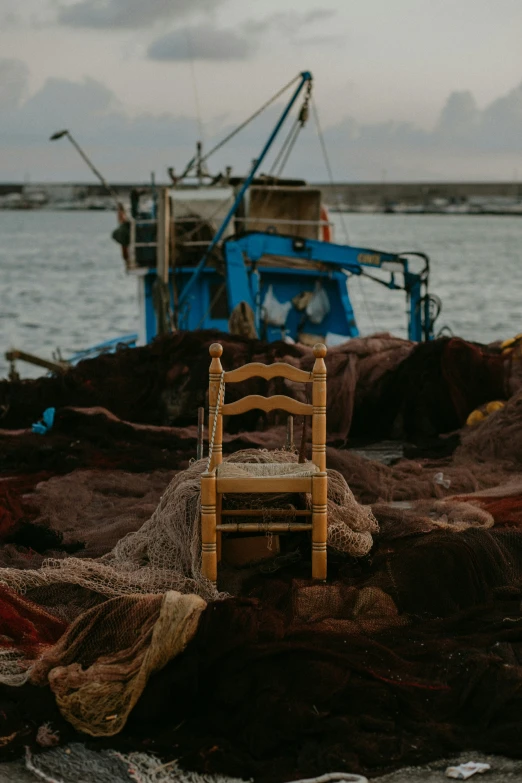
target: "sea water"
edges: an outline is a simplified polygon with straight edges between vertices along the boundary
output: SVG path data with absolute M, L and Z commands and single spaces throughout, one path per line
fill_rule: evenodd
M 115 226 L 115 215 L 109 212 L 0 211 L 0 377 L 5 377 L 9 368 L 3 353 L 13 347 L 50 358 L 58 348 L 64 356 L 110 338 L 138 331 L 137 283 L 134 277 L 126 276 L 119 246 L 109 237 Z M 344 242 L 346 235 L 351 245 L 386 251 L 422 251 L 431 258 L 430 290 L 442 299 L 443 309 L 436 325 L 436 331 L 447 325 L 454 334 L 482 343 L 510 337 L 522 331 L 520 299 L 522 276 L 522 217 L 360 214 L 333 215 L 336 242 Z M 387 330 L 406 337 L 406 308 L 404 292 L 388 290 L 370 280 L 352 277 L 348 284 L 361 334 Z M 46 372 L 26 364 L 18 364 L 23 376 L 32 377 Z

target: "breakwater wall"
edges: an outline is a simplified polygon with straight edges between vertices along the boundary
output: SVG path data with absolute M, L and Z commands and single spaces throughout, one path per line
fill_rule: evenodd
M 325 184 L 320 185 L 326 202 L 332 205 L 339 203 L 351 208 L 374 205 L 380 207 L 398 203 L 414 205 L 430 204 L 438 199 L 456 203 L 479 199 L 520 199 L 522 195 L 522 184 L 514 183 L 473 182 L 469 183 L 425 182 L 427 183 L 337 183 L 333 185 Z
M 355 209 L 367 206 L 380 208 L 399 203 L 408 205 L 428 205 L 439 199 L 457 203 L 480 199 L 522 199 L 522 184 L 510 182 L 433 182 L 393 183 L 388 183 L 312 183 L 321 188 L 325 202 L 331 205 L 342 205 L 348 208 Z M 102 197 L 106 195 L 101 185 L 94 183 L 33 183 L 29 185 L 21 183 L 0 183 L 0 196 L 11 194 L 25 194 L 30 198 L 32 194 L 41 194 L 41 200 L 50 204 L 62 201 L 80 201 L 90 198 Z M 122 199 L 128 199 L 131 188 L 150 189 L 150 183 L 113 183 L 114 189 L 121 195 Z

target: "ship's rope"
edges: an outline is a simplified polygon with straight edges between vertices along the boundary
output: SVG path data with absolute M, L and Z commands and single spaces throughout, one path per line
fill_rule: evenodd
M 313 97 L 311 99 L 312 111 L 321 148 L 326 169 L 328 174 L 329 183 L 332 187 L 333 192 L 336 196 L 338 207 L 340 204 L 339 195 L 335 189 L 335 183 L 333 175 L 333 170 L 331 164 L 324 136 L 320 122 L 316 103 Z M 349 239 L 348 232 L 343 213 L 339 210 L 340 220 L 346 244 L 349 244 Z
M 273 163 L 269 171 L 269 177 L 274 176 L 275 178 L 280 177 L 289 155 L 293 148 L 300 130 L 299 120 L 297 116 L 288 134 L 275 158 Z
M 276 93 L 257 110 L 212 148 L 200 160 L 201 163 L 205 162 L 212 155 L 219 150 L 262 113 L 267 108 L 273 103 L 295 83 L 302 77 L 299 74 Z M 195 161 L 193 158 L 187 165 L 180 179 L 185 178 L 194 166 Z
M 294 121 L 287 136 L 273 162 L 268 176 L 274 176 L 276 179 L 280 177 L 298 138 L 300 130 L 303 128 L 308 118 L 308 108 L 311 92 L 311 84 L 309 84 L 303 104 L 298 115 Z M 210 222 L 214 216 L 218 214 L 222 207 L 228 201 L 226 200 L 217 205 L 215 212 L 208 218 L 206 218 L 199 222 L 188 232 L 183 237 L 184 241 L 188 241 L 199 229 L 203 225 Z M 259 114 L 270 103 L 296 81 L 295 79 L 281 91 L 254 115 L 253 114 L 249 121 Z M 273 194 L 269 191 L 266 195 L 263 204 L 265 210 Z M 200 160 L 205 161 L 210 154 L 218 148 L 215 148 Z M 237 132 L 241 129 L 241 125 L 236 131 Z
M 335 188 L 335 183 L 333 175 L 333 171 L 319 117 L 317 106 L 315 101 L 312 96 L 311 101 L 313 115 L 326 169 L 328 174 L 329 182 L 336 199 L 339 209 L 338 213 L 344 236 L 345 243 L 349 245 L 349 236 L 343 212 L 341 208 L 340 195 Z M 356 277 L 362 297 L 365 309 L 374 332 L 377 330 L 373 315 L 368 303 L 365 289 L 360 277 Z
M 280 178 L 298 138 L 300 132 L 305 126 L 309 116 L 309 104 L 311 96 L 312 84 L 310 81 L 307 86 L 306 94 L 299 112 L 272 165 L 269 172 L 269 177 L 273 176 L 276 179 Z M 261 212 L 265 211 L 273 195 L 273 191 L 268 190 L 266 194 L 262 205 Z

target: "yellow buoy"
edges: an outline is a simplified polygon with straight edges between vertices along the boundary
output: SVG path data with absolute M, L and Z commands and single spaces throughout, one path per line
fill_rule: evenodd
M 475 426 L 484 420 L 485 418 L 484 414 L 479 410 L 477 409 L 470 413 L 466 421 L 466 426 Z
M 514 344 L 516 344 L 522 340 L 522 333 L 520 333 L 515 336 L 516 337 L 510 338 L 501 343 L 501 349 L 502 351 L 510 349 L 516 345 Z
M 493 401 L 489 403 L 488 403 L 486 407 L 486 411 L 488 415 L 503 408 L 505 404 L 504 402 L 500 401 Z

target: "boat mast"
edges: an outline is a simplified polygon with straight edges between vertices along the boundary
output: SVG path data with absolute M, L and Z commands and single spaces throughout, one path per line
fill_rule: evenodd
M 178 304 L 179 312 L 184 304 L 206 265 L 211 253 L 221 240 L 231 220 L 235 214 L 254 178 L 256 173 L 261 165 L 305 85 L 309 85 L 309 90 L 312 83 L 312 76 L 310 72 L 305 71 L 300 74 L 300 81 L 263 148 L 258 158 L 254 159 L 250 172 L 239 190 L 233 203 L 202 258 L 180 296 Z

